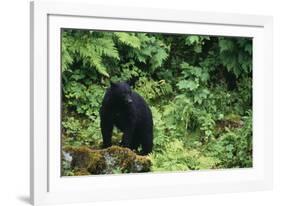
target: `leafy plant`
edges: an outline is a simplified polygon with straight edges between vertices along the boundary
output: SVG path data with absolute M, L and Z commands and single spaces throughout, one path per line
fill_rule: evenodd
M 106 89 L 111 81 L 130 81 L 134 90 L 138 92 L 148 103 L 152 111 L 154 127 L 154 144 L 153 151 L 150 155 L 153 164 L 152 171 L 179 171 L 222 168 L 247 167 L 252 167 L 252 38 L 237 37 L 224 37 L 193 35 L 127 32 L 108 32 L 70 29 L 62 29 L 61 49 L 62 81 L 62 145 L 79 146 L 86 145 L 93 148 L 100 148 L 102 141 L 100 129 L 99 109 Z M 73 175 L 68 162 L 64 160 L 62 164 L 63 175 Z M 113 136 L 114 145 L 120 141 L 122 134 L 114 129 Z M 122 173 L 120 169 L 116 168 L 113 173 Z

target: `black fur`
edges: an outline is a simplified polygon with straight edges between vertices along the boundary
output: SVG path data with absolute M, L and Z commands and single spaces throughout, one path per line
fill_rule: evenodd
M 149 107 L 145 101 L 140 95 L 135 92 L 131 90 L 130 86 L 126 83 L 122 82 L 123 83 L 111 83 L 111 86 L 107 90 L 104 97 L 100 111 L 101 127 L 102 134 L 103 138 L 103 147 L 107 147 L 111 146 L 111 142 L 113 126 L 115 126 L 123 132 L 123 137 L 121 143 L 122 146 L 135 150 L 140 146 L 142 147 L 142 154 L 146 155 L 152 151 L 153 143 L 153 123 L 151 111 Z

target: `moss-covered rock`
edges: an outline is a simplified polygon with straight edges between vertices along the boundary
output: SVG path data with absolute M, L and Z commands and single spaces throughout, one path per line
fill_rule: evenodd
M 88 147 L 84 146 L 75 147 L 71 146 L 67 146 L 63 148 L 63 161 L 69 161 L 71 169 L 74 175 L 106 174 L 125 173 L 150 172 L 151 164 L 150 158 L 146 156 L 142 156 L 138 155 L 129 149 L 117 146 L 113 146 L 105 149 L 92 149 Z
M 228 114 L 230 115 L 225 116 L 225 118 L 221 120 L 217 121 L 217 124 L 216 129 L 218 134 L 225 131 L 227 128 L 230 129 L 240 128 L 244 126 L 244 124 L 242 120 L 241 121 L 241 116 L 233 114 Z

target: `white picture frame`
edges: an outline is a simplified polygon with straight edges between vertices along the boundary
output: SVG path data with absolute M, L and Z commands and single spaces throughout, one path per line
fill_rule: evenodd
M 272 170 L 273 158 L 272 154 L 273 144 L 273 95 L 272 36 L 272 17 L 234 14 L 183 11 L 143 8 L 112 7 L 99 5 L 41 1 L 33 1 L 31 5 L 31 81 L 30 85 L 31 95 L 31 127 L 30 131 L 31 135 L 31 172 L 30 192 L 31 200 L 34 205 L 53 203 L 88 202 L 92 201 L 111 200 L 172 196 L 179 196 L 193 194 L 207 194 L 225 192 L 237 192 L 272 189 L 273 180 Z M 60 177 L 60 88 L 60 47 L 60 29 L 69 28 L 159 32 L 174 33 L 185 33 L 198 34 L 253 37 L 253 168 L 169 173 L 160 173 L 67 177 Z

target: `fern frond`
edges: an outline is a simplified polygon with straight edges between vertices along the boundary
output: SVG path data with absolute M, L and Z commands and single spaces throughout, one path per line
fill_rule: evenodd
M 62 46 L 61 50 L 62 58 L 62 71 L 66 71 L 69 65 L 73 63 L 73 59 L 71 54 L 69 50 L 69 49 L 71 46 L 71 40 L 73 40 L 69 37 L 65 35 L 63 35 L 62 38 Z
M 88 49 L 92 49 L 94 50 L 101 56 L 105 56 L 114 58 L 118 60 L 120 59 L 119 56 L 118 50 L 116 48 L 112 39 L 104 38 L 98 38 L 96 39 L 92 39 L 89 46 L 91 47 Z
M 123 43 L 131 47 L 135 48 L 140 49 L 141 43 L 140 39 L 133 34 L 132 33 L 118 32 L 114 32 L 114 35 L 117 36 L 118 40 Z

